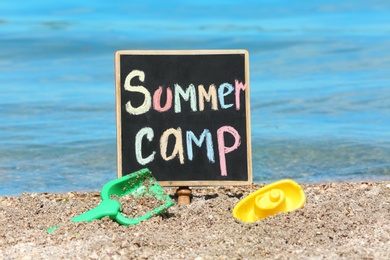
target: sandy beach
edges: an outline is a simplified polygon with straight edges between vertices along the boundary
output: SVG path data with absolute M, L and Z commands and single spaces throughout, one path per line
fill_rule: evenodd
M 48 194 L 24 193 L 20 196 L 0 196 L 0 259 L 7 259 L 381 259 L 390 259 L 390 182 L 374 183 L 353 183 L 302 184 L 308 201 L 303 208 L 287 213 L 283 213 L 252 223 L 245 223 L 232 217 L 232 209 L 241 199 L 264 185 L 260 184 L 243 187 L 222 187 L 192 188 L 193 199 L 190 205 L 173 205 L 167 212 L 133 226 L 122 226 L 107 218 L 90 222 L 72 223 L 69 219 L 94 207 L 100 202 L 99 191 L 86 193 L 74 192 L 63 194 Z M 59 223 L 63 224 L 52 233 L 47 233 L 47 229 Z M 166 191 L 173 196 L 176 189 L 167 187 Z

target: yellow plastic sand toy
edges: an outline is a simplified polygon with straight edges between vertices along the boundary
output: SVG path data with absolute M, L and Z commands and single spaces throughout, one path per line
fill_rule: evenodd
M 303 207 L 306 201 L 306 197 L 300 185 L 292 180 L 286 179 L 269 184 L 250 194 L 239 202 L 233 209 L 233 217 L 240 219 L 244 222 L 253 222 L 276 214 L 282 212 L 288 212 Z

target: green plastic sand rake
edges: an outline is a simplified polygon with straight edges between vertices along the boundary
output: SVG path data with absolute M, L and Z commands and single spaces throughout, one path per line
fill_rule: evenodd
M 146 220 L 155 215 L 157 215 L 163 212 L 174 204 L 173 200 L 170 197 L 159 184 L 148 169 L 146 168 L 108 182 L 103 187 L 100 195 L 102 200 L 98 206 L 71 219 L 74 222 L 80 222 L 84 221 L 89 222 L 96 219 L 100 219 L 107 216 L 111 219 L 125 226 L 138 224 L 141 221 Z M 144 196 L 145 197 L 154 197 L 162 202 L 161 205 L 141 216 L 134 218 L 130 218 L 126 217 L 121 214 L 121 206 L 118 200 L 112 198 L 115 197 L 122 197 L 127 195 L 136 198 Z M 57 225 L 47 230 L 47 232 L 51 232 L 61 225 Z

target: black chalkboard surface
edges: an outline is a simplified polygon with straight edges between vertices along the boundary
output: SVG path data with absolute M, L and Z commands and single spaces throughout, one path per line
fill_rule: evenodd
M 249 100 L 249 69 L 248 52 L 244 50 L 215 50 L 179 51 L 152 51 L 118 51 L 115 55 L 116 91 L 117 137 L 118 177 L 122 176 L 146 167 L 150 169 L 161 185 L 166 186 L 242 185 L 252 184 L 252 167 Z

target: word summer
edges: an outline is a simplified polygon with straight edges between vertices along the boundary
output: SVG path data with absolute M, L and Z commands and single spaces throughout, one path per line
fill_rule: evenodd
M 166 94 L 166 99 L 163 106 L 161 98 L 163 91 L 163 87 L 161 86 L 151 94 L 147 88 L 141 85 L 132 86 L 131 83 L 132 79 L 138 78 L 140 82 L 145 82 L 145 73 L 140 70 L 133 70 L 125 77 L 124 87 L 125 91 L 141 93 L 144 97 L 143 102 L 141 105 L 134 107 L 129 100 L 125 106 L 128 113 L 132 115 L 140 115 L 148 112 L 153 106 L 153 109 L 159 112 L 165 112 L 169 110 L 173 107 L 175 113 L 180 113 L 181 111 L 182 101 L 189 102 L 190 109 L 194 112 L 199 111 L 204 111 L 205 107 L 205 102 L 211 103 L 211 109 L 214 110 L 230 108 L 234 106 L 236 110 L 240 110 L 240 98 L 241 92 L 245 91 L 246 85 L 236 79 L 234 87 L 231 83 L 222 83 L 218 88 L 213 84 L 210 85 L 207 92 L 203 85 L 198 85 L 197 92 L 195 85 L 191 84 L 186 88 L 184 89 L 178 84 L 174 84 L 173 91 L 170 86 L 165 88 Z M 226 97 L 230 95 L 234 95 L 233 103 L 226 102 Z
M 211 133 L 207 128 L 202 132 L 198 138 L 192 131 L 185 131 L 184 133 L 180 127 L 178 128 L 170 128 L 163 132 L 159 141 L 159 148 L 161 157 L 166 161 L 168 161 L 177 157 L 182 165 L 185 161 L 184 154 L 185 150 L 184 149 L 183 139 L 185 139 L 188 160 L 192 161 L 194 157 L 193 149 L 193 145 L 201 148 L 204 142 L 207 152 L 207 158 L 210 163 L 215 163 L 214 147 Z M 219 161 L 220 163 L 221 176 L 227 176 L 226 155 L 227 154 L 237 149 L 241 143 L 241 138 L 237 130 L 230 126 L 222 126 L 217 131 L 217 141 Z M 142 146 L 144 137 L 150 142 L 154 140 L 154 132 L 152 128 L 148 127 L 144 127 L 138 131 L 135 137 L 135 149 L 136 159 L 140 165 L 145 165 L 150 163 L 155 159 L 156 151 L 151 152 L 148 156 L 143 156 L 143 150 Z M 225 134 L 230 134 L 234 139 L 234 143 L 230 146 L 225 145 Z M 168 155 L 168 140 L 173 138 L 175 140 L 173 149 Z

